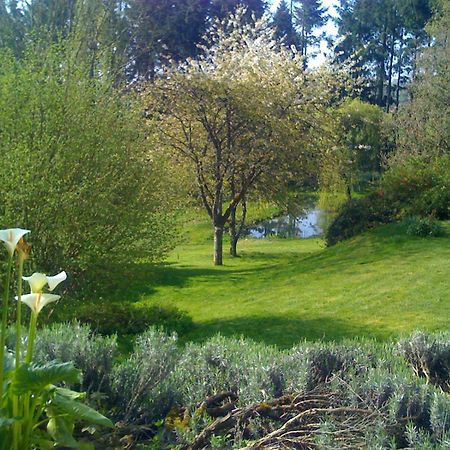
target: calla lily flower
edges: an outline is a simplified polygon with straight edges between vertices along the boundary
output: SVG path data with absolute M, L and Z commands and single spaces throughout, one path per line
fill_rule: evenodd
M 53 291 L 59 284 L 67 279 L 67 275 L 65 271 L 63 271 L 58 274 L 54 276 L 48 276 L 42 273 L 34 273 L 29 277 L 23 277 L 23 279 L 29 283 L 31 289 L 31 293 L 34 294 L 42 293 L 43 289 L 48 284 L 50 291 Z
M 32 294 L 23 295 L 20 300 L 27 305 L 35 314 L 39 314 L 43 307 L 50 303 L 54 302 L 60 299 L 59 295 L 39 293 L 30 293 Z M 15 297 L 17 301 L 19 297 Z
M 18 243 L 22 237 L 31 231 L 23 229 L 17 228 L 13 228 L 9 229 L 0 230 L 0 240 L 3 241 L 11 257 L 13 255 Z

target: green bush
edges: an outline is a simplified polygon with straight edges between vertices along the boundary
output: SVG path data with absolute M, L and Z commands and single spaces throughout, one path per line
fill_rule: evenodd
M 375 226 L 412 216 L 425 217 L 433 217 L 437 219 L 450 219 L 450 156 L 441 156 L 431 160 L 422 156 L 407 155 L 402 157 L 398 155 L 392 159 L 389 169 L 382 176 L 379 190 L 365 197 L 347 201 L 342 207 L 326 232 L 326 241 L 328 245 L 333 245 L 339 241 L 347 239 Z M 418 219 L 413 226 L 411 222 L 411 235 L 439 235 L 441 231 L 439 225 L 432 221 L 428 225 L 426 220 Z
M 235 392 L 239 397 L 240 404 L 247 404 L 251 402 L 262 401 L 281 395 L 284 391 L 285 382 L 281 368 L 276 363 L 280 357 L 279 351 L 274 348 L 243 339 L 231 339 L 217 336 L 201 344 L 188 344 L 182 354 L 173 376 L 180 395 L 181 404 L 191 409 L 196 409 L 206 397 L 224 392 Z
M 113 285 L 117 274 L 122 272 L 137 258 L 159 260 L 173 245 L 174 230 L 170 204 L 172 188 L 163 188 L 168 177 L 164 162 L 151 152 L 143 129 L 142 118 L 138 99 L 114 89 L 112 80 L 107 77 L 92 77 L 87 66 L 81 61 L 73 61 L 70 48 L 64 43 L 48 47 L 31 43 L 20 61 L 4 50 L 0 55 L 0 151 L 3 156 L 0 168 L 0 226 L 18 225 L 33 230 L 30 239 L 33 246 L 32 263 L 43 271 L 54 273 L 62 268 L 68 272 L 71 287 L 79 290 L 86 280 L 101 286 Z
M 432 237 L 436 237 L 444 235 L 445 231 L 443 227 L 436 220 L 431 217 L 427 218 L 413 217 L 405 220 L 406 228 L 406 234 L 413 236 L 425 237 L 429 236 Z
M 157 326 L 167 332 L 175 332 L 180 335 L 185 334 L 193 329 L 195 325 L 191 317 L 185 312 L 174 306 L 152 305 L 149 306 L 130 303 L 107 302 L 103 301 L 90 303 L 86 302 L 80 303 L 75 313 L 76 319 L 83 323 L 89 324 L 92 329 L 101 334 L 108 335 L 118 333 L 122 335 L 127 334 L 139 334 L 144 332 L 151 326 Z
M 34 356 L 39 363 L 48 363 L 54 361 L 60 363 L 73 362 L 76 368 L 82 371 L 82 378 L 81 389 L 90 393 L 102 391 L 108 391 L 110 383 L 110 376 L 117 353 L 117 340 L 115 335 L 106 337 L 92 332 L 89 326 L 76 321 L 69 323 L 57 323 L 40 329 L 35 342 Z M 15 328 L 9 328 L 6 342 L 7 348 L 13 351 L 15 340 Z M 22 353 L 25 354 L 27 346 L 27 329 L 22 329 Z
M 114 369 L 112 375 L 112 400 L 111 405 L 117 418 L 126 422 L 135 424 L 150 423 L 164 418 L 176 402 L 179 387 L 175 384 L 170 376 L 176 367 L 179 359 L 179 353 L 176 335 L 169 335 L 152 328 L 137 338 L 133 352 L 130 357 L 118 364 Z
M 73 362 L 75 366 L 82 371 L 82 390 L 92 393 L 105 391 L 109 390 L 109 379 L 113 366 L 113 362 L 117 352 L 116 336 L 104 337 L 93 333 L 88 326 L 75 322 L 64 324 L 55 324 L 49 327 L 44 327 L 39 333 L 36 340 L 35 357 L 40 362 L 49 362 L 55 360 L 59 362 Z
M 397 345 L 398 352 L 402 355 L 411 366 L 415 374 L 440 387 L 445 390 L 450 391 L 450 337 L 449 333 L 441 333 L 429 334 L 422 332 L 415 332 L 410 336 L 399 341 Z
M 388 223 L 394 221 L 397 215 L 397 209 L 383 191 L 379 191 L 364 197 L 350 200 L 343 204 L 338 213 L 328 228 L 325 237 L 327 245 L 331 246 L 340 241 L 347 239 L 363 232 L 378 225 Z
M 171 448 L 192 443 L 192 437 L 210 422 L 211 418 L 197 409 L 206 397 L 226 391 L 233 391 L 238 395 L 237 406 L 248 406 L 285 395 L 309 392 L 330 392 L 335 406 L 368 408 L 380 412 L 379 420 L 376 413 L 369 418 L 366 440 L 369 448 L 387 448 L 393 441 L 398 449 L 413 444 L 420 448 L 444 448 L 450 434 L 449 405 L 448 394 L 441 391 L 448 388 L 450 368 L 448 364 L 450 339 L 448 333 L 434 334 L 416 333 L 397 343 L 380 344 L 374 341 L 347 341 L 342 343 L 304 342 L 289 350 L 283 351 L 244 339 L 232 339 L 216 336 L 203 343 L 192 343 L 183 348 L 178 346 L 176 337 L 152 328 L 137 338 L 134 350 L 129 357 L 114 365 L 101 389 L 110 396 L 100 403 L 123 424 L 125 432 L 132 434 L 139 439 L 151 439 L 157 429 L 150 424 L 166 420 L 167 425 L 160 428 L 155 448 Z M 38 344 L 40 360 L 76 358 L 79 365 L 104 373 L 101 361 L 96 367 L 92 358 L 101 360 L 100 356 L 103 345 L 110 349 L 112 343 L 89 333 L 88 327 L 77 325 L 70 331 L 67 324 L 43 330 L 44 341 Z M 227 446 L 243 444 L 242 430 L 237 427 L 227 438 Z M 250 423 L 254 436 L 258 436 L 262 422 L 256 417 Z M 180 420 L 180 426 L 176 429 L 166 426 L 176 420 Z M 333 428 L 333 422 L 324 424 L 324 435 L 328 426 Z M 97 341 L 96 345 L 88 345 L 89 340 Z M 217 436 L 218 442 L 225 437 Z M 88 360 L 83 362 L 83 353 Z M 120 429 L 115 432 L 120 436 Z
M 439 219 L 450 219 L 450 156 L 446 155 L 432 158 L 422 155 L 409 155 L 399 154 L 394 156 L 390 162 L 390 166 L 383 176 L 381 184 L 383 190 L 400 211 L 402 217 L 413 216 L 427 217 L 431 215 Z

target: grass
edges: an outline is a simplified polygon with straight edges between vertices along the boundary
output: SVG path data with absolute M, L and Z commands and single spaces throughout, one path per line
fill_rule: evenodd
M 271 239 L 267 240 L 245 239 L 239 243 L 240 258 L 225 257 L 224 266 L 215 268 L 212 264 L 212 236 L 210 227 L 202 218 L 184 227 L 183 243 L 174 250 L 165 264 L 156 267 L 145 264 L 138 265 L 132 277 L 127 279 L 123 289 L 112 292 L 108 301 L 124 303 L 129 302 L 139 308 L 154 304 L 175 306 L 190 314 L 197 326 L 182 337 L 183 341 L 201 341 L 217 333 L 229 336 L 241 335 L 286 349 L 302 339 L 342 340 L 346 338 L 369 337 L 384 340 L 418 329 L 430 331 L 448 330 L 450 323 L 450 223 L 446 223 L 447 237 L 425 238 L 407 236 L 403 225 L 395 224 L 381 227 L 327 249 L 321 239 Z M 125 338 L 123 347 L 128 349 L 129 341 Z
M 432 331 L 448 329 L 450 322 L 450 241 L 449 237 L 433 238 L 408 237 L 401 225 L 385 226 L 327 249 L 320 239 L 296 240 L 273 239 L 269 240 L 244 239 L 239 246 L 241 258 L 226 258 L 224 267 L 213 267 L 211 260 L 212 245 L 209 228 L 200 223 L 188 228 L 186 242 L 176 248 L 166 263 L 156 268 L 141 266 L 140 275 L 130 282 L 129 291 L 139 307 L 154 303 L 174 305 L 188 312 L 198 325 L 183 340 L 202 340 L 216 333 L 227 335 L 242 335 L 282 347 L 288 347 L 302 339 L 338 340 L 359 336 L 386 339 L 418 328 Z

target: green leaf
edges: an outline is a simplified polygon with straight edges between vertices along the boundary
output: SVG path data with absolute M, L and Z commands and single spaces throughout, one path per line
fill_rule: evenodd
M 78 448 L 78 444 L 76 440 L 72 437 L 73 429 L 73 421 L 67 419 L 66 417 L 57 416 L 50 419 L 47 425 L 47 432 L 51 435 L 58 445 L 71 448 Z
M 65 397 L 73 400 L 80 399 L 84 399 L 86 395 L 84 392 L 78 392 L 68 389 L 59 387 L 55 387 L 55 392 Z
M 71 415 L 76 419 L 88 421 L 88 422 L 99 425 L 108 427 L 112 427 L 114 426 L 110 419 L 107 418 L 98 412 L 88 406 L 62 394 L 56 391 L 54 396 L 51 402 L 62 411 Z
M 28 364 L 23 365 L 16 370 L 14 376 L 12 383 L 12 390 L 15 395 L 31 392 L 37 393 L 43 390 L 48 385 L 64 381 L 67 382 L 75 383 L 80 381 L 81 374 L 79 370 L 75 368 L 71 362 L 63 363 L 50 362 L 50 363 L 44 365 Z

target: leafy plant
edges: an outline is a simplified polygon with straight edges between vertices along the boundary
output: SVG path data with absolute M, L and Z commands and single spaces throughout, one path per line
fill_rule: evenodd
M 81 372 L 70 362 L 51 361 L 43 364 L 33 362 L 38 317 L 41 311 L 47 304 L 59 300 L 60 296 L 46 292 L 46 286 L 51 292 L 67 277 L 65 272 L 49 277 L 41 273 L 35 273 L 30 277 L 22 277 L 24 262 L 31 250 L 22 237 L 30 231 L 19 229 L 0 230 L 0 240 L 4 242 L 9 254 L 2 311 L 2 317 L 0 341 L 0 448 L 16 450 L 34 448 L 49 449 L 59 445 L 78 449 L 79 445 L 73 436 L 75 422 L 84 421 L 99 426 L 113 427 L 112 421 L 80 401 L 84 395 L 59 386 L 63 383 L 72 384 L 81 383 Z M 19 270 L 18 291 L 16 313 L 16 322 L 14 354 L 5 350 L 10 283 L 13 263 L 16 253 Z M 27 304 L 31 311 L 25 358 L 22 358 L 21 319 L 21 303 Z M 22 295 L 22 278 L 28 281 L 31 290 L 30 294 Z
M 151 328 L 136 339 L 134 350 L 130 357 L 118 364 L 113 370 L 111 383 L 113 406 L 116 414 L 119 419 L 136 424 L 149 423 L 164 418 L 174 404 L 178 389 L 170 377 L 178 362 L 179 354 L 176 335 L 168 335 L 154 328 Z
M 424 218 L 417 217 L 413 217 L 405 220 L 406 227 L 406 233 L 411 236 L 428 237 L 436 237 L 441 236 L 445 234 L 443 227 L 432 217 Z
M 383 191 L 379 191 L 370 194 L 366 197 L 353 199 L 344 203 L 328 228 L 325 237 L 327 245 L 333 245 L 342 240 L 347 239 L 365 231 L 378 225 L 394 221 L 397 215 L 397 209 Z
M 0 75 L 0 150 L 5 156 L 0 167 L 0 225 L 18 222 L 33 230 L 33 263 L 42 270 L 52 272 L 64 267 L 73 274 L 69 288 L 77 287 L 77 294 L 89 284 L 90 294 L 101 286 L 112 286 L 135 258 L 144 258 L 148 261 L 159 260 L 172 247 L 174 242 L 173 189 L 164 184 L 168 179 L 168 171 L 162 157 L 152 155 L 143 132 L 141 111 L 137 98 L 114 89 L 113 81 L 107 76 L 93 77 L 89 69 L 91 63 L 72 59 L 77 52 L 71 49 L 77 43 L 68 39 L 57 44 L 49 45 L 31 40 L 23 57 L 19 60 L 6 51 L 0 51 L 1 68 Z

